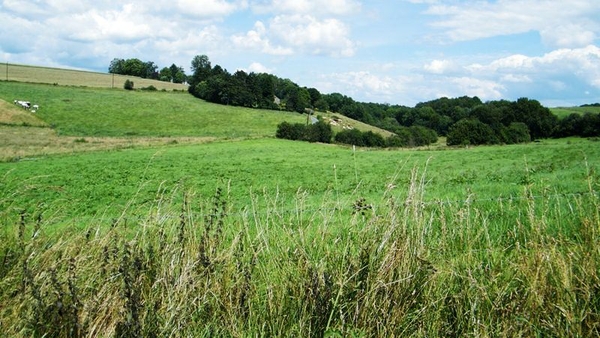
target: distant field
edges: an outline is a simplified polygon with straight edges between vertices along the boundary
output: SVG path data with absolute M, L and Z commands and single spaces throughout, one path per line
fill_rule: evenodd
M 600 107 L 558 107 L 556 108 L 551 108 L 551 111 L 561 119 L 569 115 L 574 113 L 581 114 L 588 113 L 586 112 L 600 114 Z
M 134 87 L 137 88 L 147 87 L 151 85 L 160 90 L 164 89 L 169 91 L 174 89 L 187 91 L 187 85 L 140 78 L 132 76 L 126 76 L 103 73 L 75 70 L 33 66 L 4 63 L 0 63 L 0 80 L 34 83 L 56 84 L 62 86 L 77 86 L 107 88 L 123 88 L 124 81 L 128 79 L 134 82 Z
M 29 84 L 13 82 L 0 83 L 0 99 L 12 103 L 14 99 L 25 100 L 38 104 L 41 108 L 34 114 L 61 135 L 72 136 L 99 136 L 119 137 L 132 136 L 155 137 L 212 137 L 223 138 L 274 137 L 276 130 L 276 126 L 283 121 L 300 122 L 306 121 L 306 117 L 296 113 L 233 107 L 209 103 L 195 98 L 187 93 L 177 92 L 162 92 L 130 91 L 110 89 L 56 86 L 41 84 Z

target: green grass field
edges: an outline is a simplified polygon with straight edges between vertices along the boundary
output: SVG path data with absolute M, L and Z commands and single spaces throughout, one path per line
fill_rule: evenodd
M 243 209 L 251 204 L 250 194 L 278 194 L 283 201 L 291 201 L 299 191 L 309 194 L 313 209 L 317 207 L 325 197 L 333 192 L 347 203 L 362 196 L 373 202 L 381 200 L 389 185 L 399 187 L 389 193 L 403 193 L 410 181 L 411 172 L 415 167 L 426 171 L 425 198 L 429 201 L 462 201 L 470 197 L 484 201 L 521 195 L 524 188 L 530 185 L 539 194 L 568 194 L 588 191 L 584 178 L 588 170 L 595 172 L 600 165 L 600 148 L 596 142 L 584 140 L 548 140 L 538 144 L 471 148 L 441 151 L 373 150 L 360 149 L 354 153 L 351 148 L 269 139 L 248 141 L 218 142 L 202 145 L 178 146 L 166 145 L 160 148 L 138 149 L 39 158 L 21 162 L 0 164 L 0 175 L 3 179 L 3 196 L 19 190 L 15 198 L 5 202 L 4 209 L 8 210 L 6 202 L 15 210 L 23 208 L 32 211 L 41 203 L 51 206 L 59 206 L 68 217 L 89 217 L 106 213 L 108 217 L 116 217 L 128 206 L 137 209 L 154 202 L 155 194 L 179 190 L 176 200 L 181 200 L 182 191 L 192 190 L 203 197 L 210 197 L 218 187 L 227 188 L 236 208 Z
M 283 120 L 303 122 L 303 115 L 211 105 L 180 92 L 146 92 L 1 82 L 0 126 L 1 153 L 0 176 L 0 337 L 27 336 L 80 337 L 112 336 L 277 337 L 357 337 L 542 336 L 583 337 L 600 335 L 600 148 L 597 140 L 570 138 L 507 146 L 375 150 L 273 139 L 276 124 Z M 13 109 L 12 99 L 26 99 L 41 105 L 35 117 Z
M 559 107 L 555 108 L 551 108 L 551 112 L 556 115 L 561 119 L 568 116 L 569 115 L 574 113 L 582 115 L 585 113 L 590 113 L 599 114 L 600 112 L 600 107 Z
M 36 115 L 57 131 L 59 135 L 78 136 L 156 136 L 160 137 L 177 136 L 194 136 L 228 138 L 238 138 L 274 136 L 277 124 L 285 120 L 300 122 L 306 121 L 300 114 L 285 112 L 249 109 L 211 104 L 197 99 L 186 93 L 178 92 L 150 92 L 107 89 L 53 86 L 49 85 L 14 83 L 1 83 L 0 98 L 10 103 L 15 99 L 25 100 L 38 104 L 40 108 Z

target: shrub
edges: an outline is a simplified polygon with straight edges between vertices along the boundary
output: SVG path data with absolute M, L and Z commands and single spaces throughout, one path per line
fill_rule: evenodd
M 293 140 L 302 140 L 305 133 L 305 129 L 306 129 L 305 125 L 301 124 L 293 124 L 284 121 L 277 126 L 276 137 L 279 138 Z
M 129 80 L 128 78 L 124 83 L 124 89 L 129 90 L 133 90 L 134 88 L 134 82 Z
M 330 125 L 322 121 L 307 126 L 299 123 L 293 124 L 284 121 L 278 125 L 276 135 L 277 138 L 289 139 L 292 140 L 301 140 L 311 142 L 331 143 L 333 133 Z
M 352 145 L 359 146 L 364 146 L 364 140 L 362 134 L 363 133 L 356 129 L 351 129 L 349 130 L 345 130 L 338 132 L 335 136 L 335 141 L 339 143 Z
M 305 131 L 304 140 L 311 142 L 331 143 L 332 135 L 333 137 L 333 132 L 330 125 L 323 121 L 318 121 L 318 122 L 310 125 L 306 127 Z
M 491 144 L 498 143 L 497 138 L 490 126 L 483 123 L 477 119 L 462 119 L 452 126 L 447 136 L 447 145 L 470 145 Z
M 529 129 L 525 123 L 519 122 L 514 122 L 509 125 L 507 132 L 507 143 L 519 143 L 530 142 L 531 140 Z
M 372 131 L 368 131 L 363 133 L 363 141 L 366 147 L 385 147 L 386 145 L 385 139 L 379 134 L 375 133 Z

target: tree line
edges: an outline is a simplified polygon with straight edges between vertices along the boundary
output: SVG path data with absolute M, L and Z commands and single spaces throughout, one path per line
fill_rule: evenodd
M 419 103 L 413 107 L 376 103 L 358 102 L 348 96 L 338 93 L 322 94 L 315 88 L 302 87 L 290 80 L 266 73 L 257 73 L 238 70 L 232 74 L 218 64 L 213 66 L 207 55 L 196 55 L 191 62 L 192 75 L 186 76 L 182 68 L 174 64 L 157 72 L 158 67 L 152 62 L 143 62 L 137 59 L 116 59 L 111 62 L 109 72 L 158 79 L 175 82 L 184 81 L 189 84 L 189 92 L 200 99 L 220 104 L 266 109 L 273 109 L 304 113 L 309 110 L 338 112 L 345 116 L 393 132 L 396 137 L 385 141 L 386 146 L 422 146 L 437 141 L 438 136 L 445 136 L 449 145 L 510 144 L 551 137 L 581 136 L 585 137 L 600 136 L 600 114 L 574 114 L 560 120 L 537 100 L 522 98 L 515 101 L 501 100 L 483 102 L 477 97 L 440 98 L 435 100 Z M 334 141 L 343 143 L 350 142 L 356 145 L 372 143 L 373 137 L 345 131 Z
M 176 83 L 185 83 L 187 80 L 187 76 L 183 68 L 174 64 L 169 67 L 164 67 L 159 71 L 157 66 L 154 62 L 150 61 L 145 62 L 137 58 L 125 59 L 115 58 L 110 63 L 108 71 L 112 74 L 127 75 Z

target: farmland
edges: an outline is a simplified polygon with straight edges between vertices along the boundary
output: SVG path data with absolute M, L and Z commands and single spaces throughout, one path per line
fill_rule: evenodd
M 147 87 L 152 85 L 159 90 L 187 90 L 187 86 L 183 84 L 179 84 L 135 77 L 85 71 L 24 65 L 5 63 L 0 63 L 0 78 L 5 81 L 10 81 L 30 83 L 38 83 L 67 86 L 102 88 L 122 88 L 125 80 L 129 79 L 133 81 L 136 88 L 140 88 Z
M 281 121 L 302 122 L 306 118 L 298 114 L 210 105 L 180 92 L 149 92 L 6 82 L 0 83 L 0 99 L 10 102 L 21 97 L 41 104 L 34 117 L 3 103 L 0 133 L 4 163 L 0 163 L 0 239 L 5 243 L 0 252 L 0 331 L 7 335 L 94 336 L 504 336 L 594 336 L 600 332 L 600 228 L 599 189 L 600 147 L 597 140 L 574 138 L 506 146 L 374 150 L 273 139 L 275 127 Z

